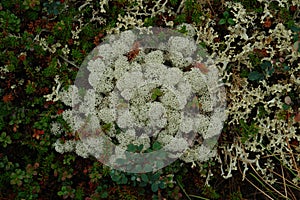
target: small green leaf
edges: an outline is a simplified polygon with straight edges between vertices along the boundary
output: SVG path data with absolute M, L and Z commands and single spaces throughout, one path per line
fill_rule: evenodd
M 284 103 L 282 106 L 283 110 L 287 110 L 291 107 L 290 106 Z
M 156 173 L 152 175 L 151 179 L 152 181 L 156 181 L 159 180 L 160 176 L 160 174 L 158 173 Z
M 293 32 L 299 32 L 300 31 L 300 27 L 292 26 L 291 29 Z
M 161 144 L 159 142 L 155 141 L 153 144 L 152 148 L 153 150 L 157 150 L 161 149 Z
M 249 73 L 246 69 L 242 69 L 241 74 L 240 72 L 240 77 L 243 78 L 244 78 L 248 77 Z
M 152 93 L 151 98 L 152 100 L 156 100 L 157 99 L 157 95 L 153 94 Z
M 284 69 L 283 67 L 284 71 L 289 71 L 290 69 L 288 65 L 284 65 Z
M 268 68 L 272 67 L 272 65 L 270 61 L 263 61 L 260 66 L 261 66 L 261 69 L 264 70 L 268 69 Z
M 135 145 L 133 144 L 129 144 L 127 147 L 127 151 L 131 152 L 135 152 L 137 149 Z
M 223 25 L 226 24 L 226 19 L 222 19 L 219 21 L 219 25 Z
M 235 21 L 231 18 L 230 18 L 227 20 L 228 24 L 233 25 L 235 25 Z
M 162 161 L 158 161 L 160 160 L 156 161 L 156 168 L 160 169 L 164 166 L 164 162 Z
M 105 191 L 101 194 L 101 198 L 107 198 L 108 197 L 108 193 L 109 192 Z
M 152 193 L 153 192 L 157 192 L 158 190 L 158 184 L 157 183 L 153 183 L 151 186 Z
M 5 138 L 6 136 L 6 132 L 2 132 L 1 137 L 1 138 Z
M 124 175 L 123 175 L 120 183 L 123 184 L 127 184 L 128 180 L 126 176 Z
M 147 182 L 149 181 L 148 176 L 146 174 L 142 174 L 141 177 L 142 181 Z
M 267 74 L 270 75 L 271 75 L 275 72 L 275 68 L 272 67 L 271 69 L 267 70 Z
M 250 72 L 248 76 L 248 79 L 252 81 L 260 81 L 264 79 L 264 75 L 263 74 L 256 71 L 252 71 L 254 72 Z
M 111 177 L 114 182 L 120 182 L 118 181 L 122 178 L 118 175 L 112 175 Z
M 144 167 L 144 171 L 148 172 L 153 170 L 153 169 L 152 165 L 148 164 L 147 163 Z
M 159 188 L 164 189 L 165 187 L 165 183 L 161 181 L 159 184 Z
M 107 131 L 109 131 L 112 125 L 110 124 L 112 123 L 107 123 L 109 124 L 105 124 L 102 126 L 102 130 Z
M 144 144 L 142 144 L 138 146 L 137 149 L 138 152 L 141 152 L 144 146 L 142 145 Z
M 135 176 L 131 176 L 131 181 L 137 180 L 136 179 L 136 177 Z
M 223 14 L 224 18 L 226 18 L 227 19 L 230 15 L 228 11 L 225 11 Z
M 154 92 L 154 94 L 158 95 L 156 96 L 161 96 L 162 95 L 162 91 L 160 89 L 156 88 L 155 88 L 153 92 Z
M 152 95 L 151 96 L 152 100 L 156 100 L 160 95 L 161 97 L 163 93 L 162 92 L 159 88 L 156 88 L 152 90 Z
M 135 166 L 135 170 L 138 171 L 142 171 L 143 168 L 142 167 L 140 164 L 138 164 Z

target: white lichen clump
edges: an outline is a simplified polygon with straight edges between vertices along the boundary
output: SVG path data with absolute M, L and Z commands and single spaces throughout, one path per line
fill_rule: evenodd
M 247 126 L 254 126 L 257 133 L 252 130 L 246 141 L 242 142 L 241 137 L 237 137 L 234 144 L 221 146 L 220 162 L 225 169 L 223 172 L 224 178 L 232 177 L 232 170 L 238 170 L 237 163 L 242 162 L 244 166 L 243 173 L 245 178 L 249 165 L 251 165 L 257 170 L 267 183 L 274 183 L 276 180 L 273 171 L 274 159 L 269 159 L 266 164 L 260 164 L 263 157 L 270 157 L 274 155 L 288 167 L 296 172 L 298 170 L 296 162 L 299 162 L 299 148 L 293 150 L 289 144 L 292 141 L 300 141 L 299 128 L 299 122 L 296 122 L 292 117 L 280 116 L 284 113 L 295 113 L 290 105 L 285 112 L 283 108 L 285 105 L 284 99 L 287 94 L 299 91 L 299 86 L 296 79 L 300 71 L 299 62 L 300 55 L 297 48 L 294 49 L 293 32 L 274 17 L 274 11 L 269 10 L 271 1 L 260 1 L 263 9 L 263 13 L 250 12 L 240 3 L 226 2 L 226 5 L 230 11 L 236 24 L 232 26 L 228 27 L 229 34 L 225 36 L 224 48 L 220 50 L 220 43 L 213 42 L 213 38 L 217 38 L 219 33 L 213 29 L 213 23 L 211 19 L 207 19 L 206 28 L 200 27 L 199 40 L 205 41 L 212 50 L 215 57 L 215 62 L 226 81 L 228 98 L 228 119 L 227 123 L 229 127 L 241 127 L 240 121 L 246 122 Z M 254 66 L 250 56 L 254 54 L 255 50 L 266 50 L 267 56 L 262 57 L 262 62 L 266 61 L 271 63 L 279 71 L 283 71 L 283 63 L 290 69 L 285 72 L 287 78 L 286 82 L 275 78 L 271 79 L 271 75 L 267 74 L 264 80 L 257 82 L 258 86 L 253 86 L 251 82 L 246 78 L 240 76 L 243 70 L 254 71 Z M 266 30 L 262 30 L 253 21 L 260 21 L 262 27 L 267 17 L 271 18 L 273 27 Z M 295 5 L 296 0 L 289 4 L 288 1 L 275 1 L 282 7 Z M 210 35 L 202 33 L 210 33 L 215 36 L 207 37 Z M 241 136 L 246 133 L 238 132 L 237 134 Z M 225 154 L 225 159 L 221 160 L 224 156 Z
M 73 145 L 67 143 L 63 144 L 59 141 L 54 144 L 56 150 L 61 153 L 73 150 L 82 157 L 93 156 L 100 158 L 104 148 L 103 144 L 104 140 L 111 142 L 110 147 L 117 145 L 119 149 L 126 150 L 129 144 L 142 145 L 142 153 L 154 145 L 150 138 L 161 144 L 164 150 L 170 153 L 169 158 L 181 157 L 186 162 L 204 161 L 216 154 L 211 152 L 214 145 L 209 145 L 206 141 L 220 134 L 226 116 L 224 112 L 224 98 L 220 98 L 223 91 L 218 89 L 220 85 L 216 74 L 212 62 L 202 62 L 207 66 L 208 72 L 202 73 L 199 68 L 193 67 L 197 47 L 190 37 L 174 35 L 169 37 L 166 43 L 161 45 L 165 49 L 154 49 L 150 51 L 146 48 L 139 47 L 138 53 L 131 60 L 126 56 L 131 50 L 140 35 L 133 31 L 126 31 L 117 36 L 113 36 L 108 39 L 108 43 L 98 46 L 91 54 L 90 60 L 85 61 L 83 65 L 89 72 L 85 80 L 78 78 L 75 85 L 70 86 L 68 90 L 60 92 L 61 101 L 74 109 L 65 110 L 62 115 L 64 120 L 70 125 L 72 134 L 78 133 L 82 140 Z M 52 124 L 52 130 L 56 135 L 60 130 L 57 124 Z M 117 157 L 114 153 L 110 159 L 116 161 Z M 187 66 L 192 66 L 190 70 L 184 71 Z M 166 65 L 165 62 L 173 64 L 172 66 Z M 84 85 L 84 81 L 89 83 Z M 205 82 L 209 82 L 209 87 Z M 92 140 L 89 138 L 98 138 Z M 197 142 L 194 138 L 198 138 Z

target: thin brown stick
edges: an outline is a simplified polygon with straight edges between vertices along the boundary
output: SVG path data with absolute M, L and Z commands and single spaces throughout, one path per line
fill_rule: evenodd
M 288 198 L 287 194 L 287 190 L 285 177 L 282 165 L 280 165 L 281 167 L 282 176 L 283 178 L 282 177 L 283 181 L 283 185 L 285 193 L 285 198 Z
M 213 8 L 210 2 L 210 0 L 207 0 L 207 2 L 211 9 L 215 17 L 215 13 Z
M 77 68 L 79 68 L 74 62 L 70 61 L 66 58 L 62 56 L 58 56 L 61 58 L 66 62 L 72 65 Z
M 253 183 L 246 177 L 245 176 L 246 181 L 247 181 L 254 187 L 264 195 L 268 198 L 272 200 L 275 200 L 267 194 Z M 238 163 L 238 167 L 241 174 L 243 174 L 242 170 L 241 169 L 239 164 Z
M 251 163 L 249 164 L 258 177 L 266 184 L 274 191 L 278 194 L 283 197 L 285 197 L 285 196 L 270 184 L 263 179 L 252 165 Z
M 294 167 L 295 168 L 297 172 L 299 177 L 300 177 L 300 170 L 297 165 L 297 163 L 292 152 L 290 153 L 291 155 Z M 286 138 L 286 142 L 289 149 L 291 150 L 290 144 L 289 143 L 288 138 Z
M 286 182 L 287 182 L 292 185 L 299 190 L 300 190 L 300 187 L 295 184 L 291 181 L 287 179 L 286 178 Z M 270 170 L 270 171 L 279 177 L 283 179 L 282 175 L 281 175 L 278 173 L 272 170 Z M 280 184 L 280 183 L 279 182 L 279 184 Z

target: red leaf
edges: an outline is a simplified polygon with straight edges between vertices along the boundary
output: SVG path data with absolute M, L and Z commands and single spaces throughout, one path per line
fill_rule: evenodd
M 272 22 L 270 18 L 268 16 L 264 22 L 263 26 L 266 28 L 270 28 L 272 24 Z
M 31 136 L 37 139 L 38 141 L 40 139 L 40 135 L 43 135 L 44 134 L 44 130 L 40 130 L 34 129 L 34 134 Z
M 194 67 L 199 69 L 202 73 L 206 74 L 210 71 L 209 70 L 205 65 L 205 64 L 197 62 L 196 62 L 194 66 Z
M 300 113 L 297 113 L 295 117 L 294 116 L 294 120 L 297 122 L 300 122 Z
M 58 109 L 57 114 L 59 115 L 63 113 L 65 111 L 62 109 Z
M 7 103 L 12 101 L 14 98 L 12 94 L 6 94 L 8 95 L 4 95 L 3 98 L 3 102 Z
M 299 141 L 296 139 L 292 139 L 290 142 L 291 145 L 294 146 L 298 147 L 299 145 Z
M 129 63 L 130 62 L 136 57 L 137 57 L 140 51 L 140 44 L 139 42 L 135 42 L 132 47 L 132 48 L 128 54 L 126 55 L 128 59 Z

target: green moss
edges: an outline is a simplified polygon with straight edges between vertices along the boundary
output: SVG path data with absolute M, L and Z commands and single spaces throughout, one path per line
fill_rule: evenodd
M 242 143 L 244 143 L 251 138 L 258 134 L 258 130 L 257 126 L 255 122 L 251 122 L 250 124 L 245 122 L 242 118 L 239 122 L 240 126 L 241 135 L 241 139 Z
M 146 19 L 145 17 L 144 24 L 146 27 L 152 26 L 155 26 L 155 23 L 157 19 L 157 17 L 147 17 Z
M 185 22 L 186 18 L 186 14 L 180 14 L 176 16 L 174 20 L 175 24 L 180 24 Z

